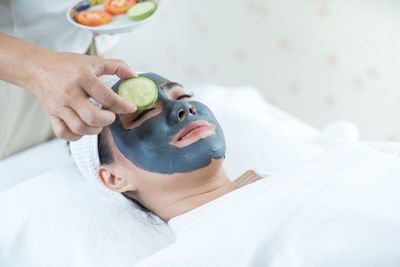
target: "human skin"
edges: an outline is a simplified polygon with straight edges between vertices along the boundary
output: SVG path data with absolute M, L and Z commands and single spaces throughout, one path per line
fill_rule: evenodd
M 157 85 L 158 97 L 155 105 L 130 116 L 118 116 L 114 123 L 109 126 L 115 143 L 120 152 L 136 166 L 148 171 L 169 174 L 177 172 L 188 172 L 210 164 L 211 159 L 224 158 L 226 148 L 224 134 L 218 122 L 210 109 L 205 105 L 197 101 L 192 100 L 185 96 L 183 87 L 155 73 L 142 73 L 139 77 L 145 77 L 152 80 Z M 116 92 L 122 80 L 112 87 Z M 196 140 L 190 138 L 193 134 L 197 136 Z M 167 96 L 171 89 L 174 95 Z
M 56 136 L 71 141 L 76 141 L 84 135 L 96 134 L 100 133 L 104 126 L 110 125 L 115 119 L 116 114 L 124 114 L 136 111 L 135 105 L 121 98 L 103 83 L 98 77 L 105 74 L 116 75 L 122 79 L 132 78 L 137 76 L 124 61 L 113 59 L 103 59 L 99 57 L 63 52 L 57 52 L 37 46 L 19 39 L 0 33 L 0 79 L 24 88 L 37 96 L 49 118 Z M 95 105 L 88 100 L 92 97 L 106 108 L 101 111 Z
M 135 165 L 131 160 L 127 159 L 115 145 L 113 136 L 109 128 L 105 128 L 106 136 L 114 160 L 111 163 L 102 165 L 98 168 L 98 175 L 103 184 L 110 189 L 117 192 L 123 193 L 136 200 L 166 221 L 173 217 L 177 216 L 191 210 L 215 199 L 236 189 L 237 185 L 230 181 L 222 168 L 223 158 L 212 159 L 208 165 L 191 171 L 168 174 L 148 171 Z M 138 122 L 131 122 L 141 111 L 121 116 L 120 120 L 127 129 L 133 129 L 161 112 L 157 109 L 149 112 Z M 170 99 L 179 99 L 190 103 L 193 100 L 189 97 L 179 98 L 186 93 L 181 86 L 176 86 L 165 92 Z M 210 138 L 205 129 L 184 142 L 184 146 L 189 146 L 196 143 L 202 138 Z

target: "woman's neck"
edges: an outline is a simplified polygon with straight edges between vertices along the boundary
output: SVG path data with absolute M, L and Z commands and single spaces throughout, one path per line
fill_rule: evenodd
M 160 209 L 152 209 L 155 213 L 166 221 L 174 217 L 182 214 L 194 209 L 218 198 L 238 188 L 236 184 L 229 180 L 224 171 L 221 167 L 216 173 L 203 179 L 204 183 L 197 186 L 189 191 L 184 192 L 176 197 L 176 199 Z

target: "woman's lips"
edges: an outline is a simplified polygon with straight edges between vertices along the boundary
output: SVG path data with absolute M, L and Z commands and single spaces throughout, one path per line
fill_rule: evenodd
M 180 147 L 183 147 L 193 143 L 199 140 L 199 139 L 207 137 L 213 134 L 215 134 L 215 126 L 214 126 L 208 122 L 203 120 L 199 120 L 191 123 L 178 133 L 176 134 L 170 143 L 172 145 Z
M 205 128 L 204 127 L 208 128 L 210 127 L 209 123 L 203 120 L 199 120 L 191 123 L 182 130 L 178 135 L 177 141 L 185 140 L 189 138 L 194 135 L 195 135 L 195 133 L 200 131 Z

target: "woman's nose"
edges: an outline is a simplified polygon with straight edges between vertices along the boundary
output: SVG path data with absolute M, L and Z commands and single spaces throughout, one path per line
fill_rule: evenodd
M 189 115 L 194 115 L 196 114 L 196 110 L 195 109 L 190 103 L 183 101 L 175 101 L 177 102 L 174 106 L 171 112 L 170 117 L 170 121 L 174 123 L 178 123 L 182 121 Z

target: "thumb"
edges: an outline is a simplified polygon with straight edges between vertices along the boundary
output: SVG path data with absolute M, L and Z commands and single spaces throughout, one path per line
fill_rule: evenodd
M 96 76 L 107 75 L 116 75 L 120 78 L 122 79 L 126 79 L 130 78 L 137 77 L 137 74 L 132 70 L 131 69 L 125 61 L 118 59 L 103 59 L 101 63 L 101 66 L 98 71 L 94 72 Z

